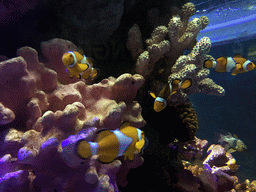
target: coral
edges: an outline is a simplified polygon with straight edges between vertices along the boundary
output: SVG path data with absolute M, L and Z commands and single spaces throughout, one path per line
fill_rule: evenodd
M 230 153 L 226 152 L 222 146 L 218 145 L 212 145 L 208 148 L 207 153 L 207 157 L 204 157 L 203 152 L 206 146 L 209 143 L 205 140 L 201 140 L 196 137 L 196 140 L 184 143 L 180 142 L 176 143 L 171 143 L 170 147 L 174 148 L 176 146 L 179 152 L 179 158 L 183 159 L 184 169 L 192 173 L 184 172 L 179 173 L 179 180 L 177 184 L 179 186 L 187 191 L 186 187 L 188 183 L 184 182 L 183 180 L 185 176 L 191 174 L 191 179 L 196 178 L 200 181 L 195 183 L 200 184 L 195 191 L 200 191 L 199 188 L 204 191 L 225 191 L 230 190 L 234 188 L 234 184 L 237 183 L 235 178 L 235 174 L 238 169 L 238 166 L 230 166 L 229 162 L 232 160 L 235 160 Z M 192 164 L 186 162 L 191 160 Z
M 199 159 L 203 156 L 203 152 L 206 147 L 207 147 L 208 143 L 208 141 L 206 140 L 202 140 L 196 137 L 194 138 L 196 139 L 184 142 L 176 140 L 173 142 L 169 144 L 169 147 L 175 150 L 178 150 L 179 152 L 178 158 L 182 160 L 189 161 L 191 161 L 191 159 Z
M 60 78 L 59 74 L 64 67 L 60 64 L 62 53 L 70 49 L 76 49 L 75 45 L 68 41 L 59 39 L 55 39 L 42 44 L 43 62 L 39 61 L 38 52 L 32 48 L 28 47 L 20 48 L 17 52 L 18 57 L 0 63 L 1 81 L 0 99 L 2 119 L 1 118 L 2 129 L 6 129 L 6 134 L 0 151 L 3 156 L 1 160 L 1 167 L 0 178 L 2 191 L 6 191 L 14 177 L 18 181 L 12 185 L 15 190 L 20 184 L 22 191 L 32 191 L 36 190 L 79 191 L 118 191 L 116 180 L 116 175 L 121 167 L 123 182 L 130 169 L 140 166 L 143 161 L 138 153 L 133 162 L 125 161 L 121 158 L 109 164 L 103 164 L 98 161 L 96 156 L 83 160 L 76 156 L 74 147 L 77 140 L 82 138 L 92 142 L 96 137 L 96 131 L 101 128 L 112 130 L 117 129 L 124 121 L 129 121 L 131 125 L 140 128 L 146 124 L 141 114 L 142 108 L 135 99 L 138 89 L 144 84 L 144 78 L 140 75 L 123 74 L 117 78 L 111 77 L 104 79 L 98 84 L 87 85 L 81 80 L 74 83 L 62 84 L 58 81 L 66 82 L 67 72 Z M 58 77 L 56 72 L 51 69 L 57 69 Z
M 180 15 L 176 15 L 172 17 L 169 21 L 168 27 L 164 26 L 164 25 L 156 27 L 151 35 L 150 39 L 146 40 L 147 45 L 147 49 L 139 56 L 137 61 L 136 68 L 137 72 L 147 78 L 149 74 L 153 71 L 154 67 L 157 63 L 155 62 L 163 56 L 169 57 L 166 65 L 168 69 L 168 75 L 170 74 L 170 70 L 173 65 L 171 62 L 175 61 L 183 52 L 186 49 L 193 43 L 200 30 L 205 28 L 208 23 L 207 17 L 196 18 L 189 22 L 188 23 L 189 17 L 193 15 L 195 11 L 195 7 L 192 3 L 188 3 L 183 6 Z M 142 41 L 140 31 L 138 25 L 134 25 L 129 32 L 127 44 L 127 48 L 131 51 L 133 58 L 136 58 L 137 52 L 131 49 L 141 49 L 142 43 L 138 42 Z M 136 48 L 135 45 L 140 45 Z M 167 41 L 167 34 L 169 38 Z
M 183 82 L 186 79 L 192 79 L 192 84 L 187 90 L 178 89 L 177 93 L 172 95 L 169 100 L 169 104 L 176 105 L 185 103 L 189 102 L 188 95 L 195 93 L 202 93 L 221 96 L 225 93 L 223 88 L 220 86 L 215 84 L 211 79 L 207 78 L 210 72 L 209 70 L 203 67 L 204 61 L 211 56 L 205 54 L 210 50 L 211 43 L 209 38 L 205 37 L 199 41 L 190 53 L 186 56 L 180 56 L 172 68 L 172 72 L 168 79 L 170 85 L 174 80 L 178 79 Z
M 241 191 L 242 192 L 242 191 L 251 192 L 255 192 L 256 190 L 256 180 L 251 181 L 247 179 L 246 178 L 245 182 L 241 183 L 238 182 L 238 178 L 236 178 L 235 185 L 235 190 L 239 192 Z
M 224 89 L 220 86 L 215 84 L 211 79 L 207 78 L 209 74 L 209 70 L 203 67 L 204 61 L 208 59 L 215 60 L 209 55 L 205 55 L 209 52 L 211 45 L 210 39 L 206 37 L 202 38 L 199 42 L 196 42 L 196 37 L 202 28 L 203 29 L 207 26 L 209 22 L 207 17 L 194 18 L 193 20 L 188 21 L 195 11 L 195 6 L 191 3 L 186 3 L 182 8 L 179 14 L 173 16 L 169 21 L 168 26 L 164 25 L 156 27 L 152 33 L 150 38 L 146 40 L 147 47 L 144 52 L 143 49 L 142 37 L 138 25 L 135 24 L 130 30 L 128 34 L 127 47 L 130 51 L 133 58 L 137 59 L 136 64 L 136 72 L 142 75 L 146 79 L 146 83 L 150 85 L 151 91 L 158 93 L 168 83 L 171 89 L 173 81 L 178 79 L 182 82 L 187 79 L 192 80 L 192 85 L 184 91 L 179 85 L 176 93 L 169 96 L 168 98 L 168 104 L 176 106 L 180 104 L 184 104 L 189 103 L 188 96 L 189 94 L 198 93 L 202 93 L 214 95 L 224 95 Z M 188 55 L 182 55 L 185 50 L 192 50 Z
M 71 42 L 67 40 L 55 38 L 51 40 L 44 42 L 43 41 L 40 45 L 43 58 L 45 62 L 45 66 L 55 71 L 58 75 L 57 77 L 59 82 L 63 84 L 74 83 L 80 80 L 76 78 L 69 78 L 69 76 L 65 69 L 62 59 L 63 54 L 68 51 L 74 51 L 78 50 L 78 47 Z
M 196 132 L 198 128 L 198 124 L 197 115 L 195 110 L 192 106 L 192 103 L 188 103 L 190 104 L 185 104 L 179 105 L 176 107 L 177 111 L 177 113 L 182 121 L 185 127 L 183 131 L 183 134 L 175 138 L 178 139 L 180 141 L 184 141 L 193 140 L 195 136 Z
M 0 102 L 0 125 L 2 125 L 10 123 L 15 119 L 15 115 L 13 111 L 11 109 L 4 107 Z

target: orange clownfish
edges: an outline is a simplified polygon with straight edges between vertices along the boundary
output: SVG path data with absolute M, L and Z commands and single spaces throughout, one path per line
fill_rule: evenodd
M 204 62 L 204 66 L 207 68 L 215 68 L 215 71 L 218 72 L 231 72 L 232 75 L 237 75 L 238 73 L 242 73 L 250 71 L 256 68 L 255 64 L 252 61 L 248 60 L 247 60 L 240 55 L 236 55 L 232 58 L 233 57 L 220 57 L 215 61 L 207 60 Z
M 190 79 L 186 79 L 182 81 L 178 80 L 180 79 L 175 79 L 169 84 L 168 84 L 162 88 L 162 89 L 159 93 L 157 97 L 156 96 L 153 92 L 149 92 L 150 95 L 155 99 L 154 106 L 155 107 L 153 107 L 156 112 L 159 112 L 163 110 L 167 105 L 167 101 L 170 97 L 172 95 L 176 93 L 178 89 L 182 89 L 184 90 L 189 88 L 192 84 L 192 80 Z
M 84 159 L 89 158 L 93 155 L 99 155 L 98 160 L 104 163 L 109 163 L 113 161 L 118 157 L 123 156 L 126 161 L 126 159 L 133 160 L 134 158 L 134 154 L 136 151 L 139 152 L 144 149 L 146 143 L 145 139 L 144 132 L 137 128 L 130 126 L 129 123 L 124 123 L 119 129 L 113 130 L 103 130 L 98 133 L 97 137 L 95 142 L 89 142 L 84 140 L 80 140 L 77 145 L 76 149 L 76 153 L 79 157 Z
M 93 68 L 93 64 L 92 60 L 84 55 L 83 55 L 78 52 L 74 51 L 69 51 L 63 55 L 62 60 L 63 63 L 67 69 L 69 73 L 70 78 L 72 78 L 74 76 L 81 79 L 82 76 L 85 80 L 88 80 L 89 78 L 94 79 L 99 75 L 99 70 L 95 68 Z

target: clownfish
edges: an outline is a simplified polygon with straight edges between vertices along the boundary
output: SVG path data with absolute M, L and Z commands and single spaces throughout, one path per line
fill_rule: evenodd
M 182 89 L 184 90 L 189 88 L 192 84 L 192 80 L 190 79 L 186 79 L 182 81 L 178 80 L 180 79 L 176 79 L 169 83 L 165 86 L 162 89 L 159 93 L 157 97 L 156 96 L 153 92 L 149 92 L 150 95 L 155 99 L 154 106 L 155 107 L 153 107 L 156 112 L 159 112 L 163 110 L 167 105 L 167 101 L 170 97 L 172 95 L 176 93 L 178 89 Z
M 99 155 L 98 160 L 104 163 L 109 163 L 113 161 L 118 157 L 123 156 L 126 161 L 126 159 L 133 160 L 134 158 L 134 154 L 136 151 L 140 153 L 144 149 L 145 145 L 145 139 L 144 132 L 137 128 L 130 126 L 129 123 L 124 123 L 121 127 L 115 130 L 103 130 L 98 133 L 97 137 L 95 142 L 89 142 L 84 140 L 80 140 L 77 145 L 76 149 L 76 153 L 80 158 L 84 159 L 89 158 L 93 155 Z
M 83 55 L 78 52 L 74 51 L 70 51 L 66 53 L 65 53 L 62 58 L 62 61 L 69 73 L 70 78 L 72 78 L 74 76 L 81 79 L 82 76 L 85 80 L 88 80 L 89 78 L 94 79 L 99 75 L 99 70 L 95 68 L 93 68 L 93 64 L 92 60 L 84 55 Z
M 232 75 L 237 75 L 238 73 L 242 73 L 250 71 L 256 68 L 255 64 L 252 61 L 248 60 L 247 60 L 240 55 L 236 55 L 232 58 L 233 57 L 220 57 L 215 61 L 207 60 L 204 62 L 204 66 L 207 68 L 215 68 L 215 71 L 218 72 L 231 72 Z

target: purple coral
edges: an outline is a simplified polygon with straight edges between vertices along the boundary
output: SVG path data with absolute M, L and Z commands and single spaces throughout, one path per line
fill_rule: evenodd
M 100 128 L 117 129 L 125 121 L 129 121 L 131 125 L 139 128 L 144 126 L 145 122 L 141 114 L 142 109 L 138 102 L 134 100 L 138 90 L 144 82 L 144 78 L 140 75 L 123 74 L 117 78 L 111 77 L 104 79 L 98 84 L 88 85 L 81 81 L 64 85 L 59 82 L 70 83 L 68 75 L 65 71 L 61 59 L 63 52 L 77 48 L 71 42 L 59 39 L 54 39 L 46 43 L 42 43 L 44 62 L 39 61 L 37 51 L 29 47 L 23 47 L 17 51 L 19 57 L 1 62 L 0 66 L 1 80 L 0 100 L 1 124 L 6 124 L 6 136 L 0 151 L 6 154 L 1 160 L 2 166 L 0 177 L 2 191 L 7 191 L 11 181 L 15 178 L 18 181 L 13 183 L 13 189 L 18 189 L 20 184 L 23 191 L 32 191 L 36 188 L 47 191 L 55 189 L 59 191 L 67 190 L 72 191 L 112 191 L 118 191 L 116 180 L 116 174 L 124 162 L 123 169 L 128 170 L 135 166 L 129 166 L 129 162 L 117 160 L 109 164 L 99 163 L 96 155 L 86 160 L 78 158 L 75 153 L 75 143 L 80 139 L 94 140 L 96 130 Z M 25 110 L 25 117 L 20 114 L 19 109 Z M 18 119 L 21 123 L 18 129 L 15 123 Z M 12 121 L 14 128 L 7 127 Z M 58 79 L 56 72 L 51 69 L 58 71 Z

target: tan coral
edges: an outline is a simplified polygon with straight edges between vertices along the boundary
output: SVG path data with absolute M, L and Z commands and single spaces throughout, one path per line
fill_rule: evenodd
M 211 79 L 207 78 L 210 72 L 209 70 L 203 67 L 203 62 L 212 56 L 206 55 L 209 51 L 211 46 L 210 38 L 204 37 L 199 41 L 190 53 L 186 56 L 180 56 L 171 70 L 172 72 L 168 79 L 170 85 L 174 80 L 178 79 L 182 82 L 186 79 L 190 79 L 192 83 L 188 89 L 184 90 L 179 88 L 176 93 L 171 96 L 169 100 L 169 105 L 177 105 L 182 104 L 190 102 L 189 101 L 188 95 L 195 93 L 203 93 L 213 95 L 223 96 L 225 94 L 225 90 L 220 86 L 214 83 Z
M 136 65 L 136 69 L 138 73 L 142 75 L 147 79 L 147 78 L 153 70 L 156 63 L 163 56 L 169 58 L 165 64 L 164 77 L 165 79 L 171 73 L 171 69 L 174 63 L 173 62 L 182 54 L 185 49 L 190 49 L 194 46 L 196 41 L 196 37 L 200 31 L 200 30 L 205 28 L 209 22 L 207 17 L 202 17 L 193 19 L 192 21 L 188 21 L 190 17 L 194 14 L 195 8 L 192 3 L 188 3 L 183 6 L 181 10 L 180 15 L 174 15 L 169 21 L 168 26 L 159 26 L 155 28 L 151 35 L 150 39 L 146 40 L 147 45 L 147 49 L 138 57 Z M 134 25 L 129 32 L 129 35 L 127 43 L 127 47 L 131 52 L 134 58 L 140 52 L 142 43 L 138 43 L 139 39 L 141 39 L 141 35 L 138 26 Z M 136 44 L 140 47 L 135 47 Z
M 10 109 L 6 107 L 1 103 L 0 104 L 0 125 L 4 125 L 12 122 L 13 120 L 14 122 L 15 116 L 14 112 Z

